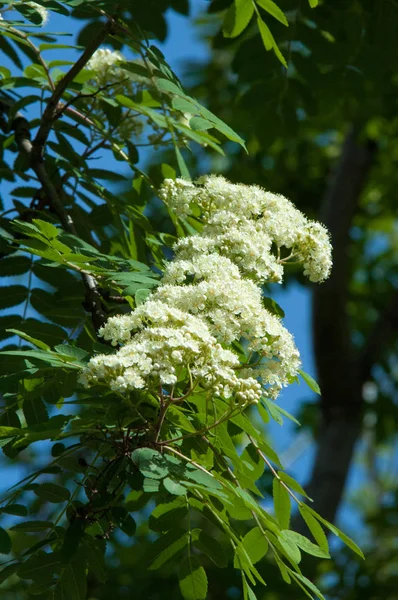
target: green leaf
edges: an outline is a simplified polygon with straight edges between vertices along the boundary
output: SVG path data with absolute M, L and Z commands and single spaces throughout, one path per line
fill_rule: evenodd
M 186 495 L 187 491 L 186 487 L 175 481 L 169 477 L 167 477 L 163 480 L 163 484 L 165 488 L 169 493 L 173 495 L 180 496 Z
M 299 370 L 298 372 L 304 380 L 311 390 L 317 394 L 321 394 L 321 391 L 319 386 L 315 379 L 307 373 L 302 370 Z
M 57 600 L 86 600 L 87 594 L 87 585 L 85 567 L 86 569 L 85 560 L 79 557 L 67 565 L 62 574 L 55 592 L 54 595 Z
M 195 117 L 197 116 L 190 118 L 189 124 L 191 128 L 195 131 L 201 131 L 209 129 L 214 127 L 214 123 L 211 122 L 201 117 Z
M 299 505 L 299 509 L 300 513 L 308 527 L 311 533 L 318 544 L 325 552 L 329 552 L 329 546 L 327 538 L 321 526 L 314 516 L 312 516 L 305 505 Z
M 38 340 L 34 338 L 23 332 L 16 329 L 7 329 L 7 332 L 17 335 L 21 338 L 31 343 L 37 347 L 43 350 L 50 350 L 50 346 L 49 346 L 40 340 Z
M 276 478 L 274 478 L 273 483 L 273 495 L 275 514 L 281 529 L 288 529 L 290 521 L 291 507 L 290 496 L 288 492 L 282 483 Z
M 9 514 L 23 517 L 27 516 L 28 512 L 26 506 L 18 504 L 10 504 L 8 505 L 0 508 L 0 513 Z
M 15 564 L 10 564 L 0 571 L 0 584 L 4 583 L 4 582 L 18 571 L 20 564 L 18 563 L 13 563 Z
M 194 546 L 201 552 L 207 556 L 218 568 L 224 568 L 228 565 L 228 561 L 227 556 L 225 549 L 216 538 L 208 534 L 204 531 L 200 531 L 199 536 L 195 538 L 193 542 Z
M 297 565 L 301 562 L 301 553 L 298 547 L 293 540 L 289 538 L 284 535 L 284 531 L 279 533 L 278 541 L 281 547 L 291 561 Z
M 176 523 L 180 523 L 187 515 L 187 508 L 185 499 L 180 496 L 171 502 L 158 505 L 153 511 L 149 519 L 148 524 L 151 530 L 159 532 L 171 530 Z
M 37 496 L 42 499 L 49 502 L 54 503 L 61 503 L 66 501 L 70 499 L 70 494 L 69 490 L 56 484 L 50 483 L 44 483 L 36 487 L 34 491 Z
M 285 317 L 285 313 L 283 310 L 276 301 L 269 297 L 262 296 L 262 300 L 263 306 L 272 313 L 277 315 L 279 317 L 283 318 Z
M 281 534 L 285 540 L 289 540 L 293 542 L 301 549 L 307 553 L 314 556 L 324 558 L 330 558 L 330 554 L 318 546 L 314 544 L 304 536 L 300 534 L 293 531 L 285 530 L 281 532 Z
M 180 171 L 181 177 L 187 180 L 190 180 L 191 178 L 189 171 L 182 154 L 180 150 L 180 149 L 176 143 L 174 143 L 174 147 L 178 166 Z
M 150 448 L 138 448 L 132 453 L 131 458 L 133 462 L 138 468 L 144 477 L 155 479 L 162 479 L 168 475 L 169 471 L 167 463 L 161 453 Z
M 22 565 L 18 571 L 18 576 L 23 579 L 31 579 L 41 581 L 49 581 L 52 577 L 52 573 L 61 566 L 59 553 L 50 553 L 40 552 L 30 558 Z
M 182 596 L 186 600 L 205 600 L 207 596 L 207 591 L 208 585 L 206 573 L 196 558 L 191 556 L 185 559 L 180 568 L 179 575 L 179 585 Z
M 11 540 L 9 535 L 8 534 L 4 529 L 0 527 L 0 553 L 3 554 L 8 554 L 11 552 L 12 546 Z
M 28 296 L 28 290 L 25 286 L 17 285 L 11 285 L 2 287 L 2 291 L 0 295 L 0 310 L 15 306 L 20 304 L 26 300 Z
M 47 410 L 43 402 L 40 397 L 31 397 L 29 396 L 24 399 L 23 404 L 23 410 L 26 421 L 28 426 L 35 425 L 48 421 L 49 417 Z
M 257 22 L 263 43 L 266 50 L 268 51 L 272 50 L 273 46 L 273 37 L 268 27 L 263 20 L 259 17 L 258 16 L 257 21 Z
M 307 498 L 309 498 L 307 494 L 300 484 L 292 477 L 284 472 L 282 471 L 278 471 L 278 475 L 282 481 L 286 484 L 293 490 L 297 492 Z
M 309 0 L 309 4 L 311 8 L 316 8 L 314 7 L 318 6 L 319 0 Z
M 53 528 L 53 524 L 48 521 L 41 521 L 26 521 L 13 526 L 9 529 L 12 531 L 20 531 L 24 532 L 33 533 L 47 530 Z
M 38 229 L 44 236 L 46 238 L 49 240 L 53 240 L 53 239 L 57 238 L 60 233 L 60 230 L 52 224 L 46 221 L 44 221 L 40 219 L 33 219 L 32 222 L 36 225 Z
M 175 560 L 177 556 L 189 543 L 189 536 L 187 532 L 182 532 L 177 528 L 174 529 L 158 539 L 152 544 L 151 553 L 154 558 L 149 565 L 149 570 L 156 570 L 167 562 L 172 558 Z
M 347 546 L 363 559 L 365 558 L 363 553 L 356 543 L 352 540 L 350 538 L 334 525 L 330 523 L 315 512 L 314 510 L 307 506 L 307 510 L 320 522 L 326 527 L 335 535 L 341 539 L 344 543 Z
M 234 38 L 240 35 L 246 28 L 250 22 L 254 12 L 254 6 L 252 0 L 234 0 L 233 4 L 227 10 L 224 18 L 223 27 L 223 33 L 226 38 Z
M 146 477 L 143 482 L 143 488 L 144 492 L 149 493 L 154 493 L 158 492 L 160 487 L 160 483 L 157 479 L 153 479 Z
M 290 26 L 288 22 L 285 15 L 278 5 L 273 2 L 273 0 L 256 0 L 256 3 L 280 22 L 286 26 Z
M 260 527 L 255 527 L 246 534 L 242 540 L 241 543 L 245 549 L 252 563 L 254 564 L 258 562 L 266 555 L 268 548 L 268 543 L 264 535 L 259 528 Z
M 294 579 L 295 579 L 299 582 L 303 583 L 305 587 L 309 589 L 310 591 L 316 595 L 319 600 L 325 600 L 325 598 L 319 589 L 308 579 L 300 573 L 297 572 L 292 570 L 293 569 L 288 569 L 288 570 Z
M 31 259 L 27 257 L 23 256 L 13 256 L 8 258 L 2 258 L 0 265 L 0 276 L 3 277 L 23 274 L 30 270 L 31 264 Z
M 82 541 L 84 552 L 89 570 L 99 582 L 104 583 L 106 580 L 106 575 L 105 556 L 106 544 L 105 540 L 94 539 L 90 536 L 85 536 Z
M 151 293 L 151 290 L 147 288 L 142 288 L 138 289 L 134 296 L 135 300 L 137 306 L 144 303 L 147 299 Z

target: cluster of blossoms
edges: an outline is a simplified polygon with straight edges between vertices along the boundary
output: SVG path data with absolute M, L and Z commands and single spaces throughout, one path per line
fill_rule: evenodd
M 331 248 L 327 231 L 320 224 L 308 221 L 286 198 L 269 193 L 255 186 L 233 185 L 221 177 L 210 176 L 199 180 L 196 185 L 185 180 L 165 180 L 159 194 L 173 210 L 182 215 L 189 215 L 200 208 L 205 227 L 200 234 L 181 239 L 174 247 L 175 257 L 166 268 L 162 283 L 146 302 L 128 315 L 112 317 L 100 331 L 100 335 L 113 344 L 122 346 L 114 355 L 101 355 L 92 359 L 80 377 L 85 386 L 105 381 L 113 390 L 122 392 L 142 388 L 153 390 L 172 387 L 189 373 L 190 385 L 209 389 L 215 394 L 243 405 L 258 402 L 262 395 L 275 398 L 282 387 L 294 380 L 300 366 L 300 357 L 292 336 L 284 327 L 280 319 L 265 308 L 262 299 L 261 283 L 282 280 L 284 262 L 293 257 L 303 263 L 305 272 L 312 281 L 321 281 L 328 276 L 331 266 Z M 243 365 L 233 351 L 224 348 L 243 338 L 245 342 L 247 357 Z M 281 258 L 281 247 L 290 249 L 289 257 Z
M 132 74 L 119 65 L 127 59 L 119 52 L 105 48 L 101 48 L 96 50 L 90 59 L 87 63 L 86 68 L 93 72 L 93 78 L 90 83 L 96 88 L 106 88 L 108 96 L 119 94 L 130 96 L 138 92 L 140 83 L 132 78 Z M 125 111 L 122 119 L 118 125 L 117 131 L 123 139 L 129 139 L 134 135 L 138 136 L 142 133 L 143 127 L 142 120 L 135 115 L 131 115 L 131 111 Z M 95 113 L 99 108 L 98 102 L 94 99 L 93 104 L 90 108 L 90 112 Z

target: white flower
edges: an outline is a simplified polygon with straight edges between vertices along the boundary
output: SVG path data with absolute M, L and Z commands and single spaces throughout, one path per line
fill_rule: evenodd
M 242 271 L 259 281 L 282 281 L 283 267 L 290 259 L 303 263 L 305 274 L 313 281 L 322 281 L 329 276 L 332 263 L 331 256 L 331 248 L 328 232 L 321 224 L 309 221 L 291 202 L 282 196 L 267 192 L 256 186 L 250 186 L 229 183 L 221 176 L 200 177 L 196 185 L 186 180 L 165 180 L 160 191 L 161 198 L 178 214 L 182 216 L 192 214 L 199 206 L 205 224 L 199 242 L 192 236 L 179 241 L 176 246 L 177 257 L 188 259 L 199 251 L 211 253 L 215 251 L 228 257 L 240 267 Z M 280 254 L 281 248 L 291 249 L 290 255 L 284 258 Z M 272 252 L 273 244 L 278 250 L 277 254 Z
M 328 234 L 322 225 L 307 220 L 287 199 L 265 191 L 255 186 L 234 185 L 222 178 L 214 176 L 200 179 L 199 186 L 184 180 L 166 180 L 159 194 L 179 214 L 186 215 L 200 207 L 204 224 L 202 233 L 179 240 L 175 246 L 175 257 L 166 268 L 162 283 L 148 298 L 146 302 L 127 315 L 111 317 L 98 333 L 114 345 L 122 345 L 115 354 L 93 357 L 79 379 L 86 386 L 103 382 L 119 393 L 145 388 L 155 394 L 164 389 L 172 395 L 177 383 L 187 382 L 187 371 L 191 386 L 197 386 L 242 405 L 258 402 L 262 395 L 276 398 L 282 387 L 292 382 L 300 366 L 300 357 L 292 336 L 283 325 L 280 319 L 263 306 L 261 284 L 265 281 L 282 281 L 284 263 L 293 258 L 303 263 L 304 271 L 312 281 L 320 281 L 326 277 L 331 267 L 331 252 Z M 241 365 L 237 355 L 227 347 L 244 339 L 248 356 Z M 290 249 L 290 255 L 284 258 L 280 248 Z M 101 54 L 114 66 L 117 61 Z

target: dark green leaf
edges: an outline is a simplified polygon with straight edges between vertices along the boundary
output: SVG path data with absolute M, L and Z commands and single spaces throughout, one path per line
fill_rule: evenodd
M 46 422 L 49 418 L 47 410 L 43 402 L 40 397 L 29 397 L 29 396 L 24 399 L 23 404 L 23 410 L 26 421 L 28 426 L 35 425 Z
M 12 546 L 10 537 L 6 531 L 2 528 L 0 526 L 0 553 L 3 554 L 8 554 L 11 552 Z
M 27 516 L 28 512 L 26 506 L 19 504 L 10 504 L 0 508 L 0 513 L 2 513 L 14 515 L 23 517 Z
M 209 558 L 210 558 L 215 565 L 219 568 L 225 568 L 228 563 L 227 557 L 225 549 L 216 538 L 201 530 L 199 535 L 193 542 L 194 546 Z
M 70 494 L 69 490 L 56 484 L 50 483 L 44 483 L 36 487 L 34 491 L 37 496 L 42 499 L 49 502 L 54 503 L 61 503 L 69 500 Z
M 19 285 L 11 285 L 11 286 L 2 287 L 2 291 L 0 297 L 0 310 L 14 306 L 20 304 L 26 300 L 28 295 L 28 290 L 26 287 Z

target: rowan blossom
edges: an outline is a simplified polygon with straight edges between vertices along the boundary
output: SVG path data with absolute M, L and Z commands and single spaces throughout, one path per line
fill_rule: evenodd
M 81 382 L 88 386 L 102 381 L 116 391 L 123 392 L 135 389 L 170 389 L 189 375 L 191 386 L 209 390 L 214 394 L 243 405 L 258 402 L 262 395 L 276 399 L 281 388 L 293 381 L 300 366 L 300 357 L 292 336 L 283 325 L 281 319 L 264 306 L 261 286 L 265 281 L 282 281 L 284 264 L 293 257 L 303 264 L 304 272 L 314 281 L 321 281 L 328 275 L 331 264 L 331 249 L 327 231 L 322 225 L 308 220 L 285 198 L 265 191 L 258 187 L 231 184 L 221 177 L 210 176 L 194 184 L 185 180 L 165 180 L 159 194 L 178 214 L 187 215 L 200 208 L 204 226 L 201 233 L 181 239 L 174 245 L 175 257 L 166 267 L 161 284 L 144 303 L 129 314 L 111 317 L 98 333 L 114 346 L 121 345 L 114 355 L 100 355 L 93 358 L 81 376 Z M 240 359 L 233 349 L 233 343 L 244 341 L 246 356 Z M 283 259 L 282 248 L 290 249 L 290 255 Z

